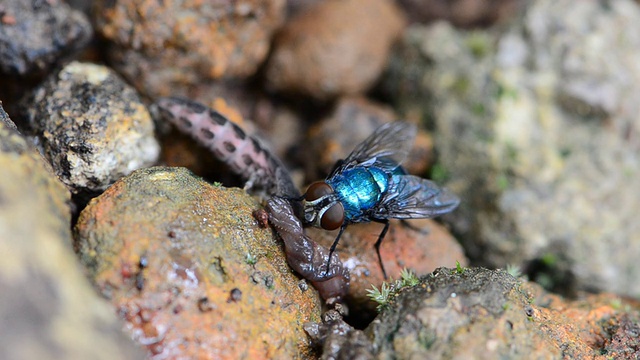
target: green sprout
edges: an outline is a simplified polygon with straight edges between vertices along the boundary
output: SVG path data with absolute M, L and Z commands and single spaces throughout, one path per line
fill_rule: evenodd
M 554 267 L 558 262 L 558 258 L 556 255 L 556 254 L 549 252 L 550 253 L 545 253 L 540 260 L 541 260 L 543 264 L 549 267 Z
M 487 111 L 487 109 L 485 105 L 483 103 L 477 102 L 478 103 L 474 103 L 471 107 L 472 113 L 477 116 L 482 116 L 486 115 Z
M 456 273 L 460 275 L 464 274 L 465 270 L 464 267 L 461 266 L 460 262 L 456 260 Z
M 255 265 L 257 262 L 257 257 L 249 253 L 247 253 L 245 258 L 245 262 L 249 265 Z
M 565 148 L 561 148 L 559 151 L 560 157 L 564 159 L 568 158 L 571 154 L 572 150 L 570 148 L 566 147 Z
M 507 264 L 506 269 L 507 273 L 516 278 L 518 278 L 522 276 L 522 273 L 520 267 L 517 265 L 511 264 Z
M 438 163 L 437 163 L 432 166 L 431 173 L 431 179 L 439 183 L 442 183 L 446 181 L 449 177 L 448 171 L 445 168 L 442 164 Z
M 474 57 L 479 59 L 485 57 L 491 49 L 490 43 L 486 36 L 480 33 L 471 33 L 465 40 L 466 45 Z
M 498 174 L 496 178 L 496 184 L 497 188 L 501 191 L 504 191 L 508 189 L 509 187 L 509 180 L 505 174 Z
M 401 279 L 402 287 L 414 286 L 418 284 L 419 280 L 415 273 L 405 267 L 401 272 Z
M 516 100 L 518 97 L 518 93 L 516 89 L 507 87 L 501 84 L 498 84 L 498 87 L 496 93 L 498 99 L 505 98 L 505 99 Z
M 378 304 L 376 310 L 379 312 L 388 306 L 389 299 L 391 292 L 391 286 L 387 282 L 383 282 L 379 290 L 375 285 L 372 284 L 372 289 L 367 289 L 367 296 L 371 299 Z
M 622 307 L 622 302 L 620 298 L 615 298 L 610 301 L 610 306 L 615 310 L 620 310 Z
M 402 288 L 416 286 L 419 282 L 419 278 L 411 271 L 405 268 L 401 272 L 401 278 L 397 280 L 390 279 L 389 282 L 383 282 L 379 290 L 376 286 L 372 284 L 372 289 L 367 289 L 368 297 L 378 304 L 376 309 L 379 313 L 388 306 L 390 301 Z

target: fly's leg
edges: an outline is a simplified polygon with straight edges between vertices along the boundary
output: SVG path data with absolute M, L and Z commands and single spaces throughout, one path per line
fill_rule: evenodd
M 374 246 L 378 257 L 380 267 L 382 271 L 384 279 L 387 280 L 387 274 L 382 261 L 380 251 L 380 247 L 381 243 L 385 236 L 389 228 L 389 220 L 387 219 L 374 219 L 375 222 L 382 223 L 384 224 L 384 227 L 379 236 Z
M 325 272 L 325 274 L 329 274 L 329 272 L 332 256 L 343 233 L 346 227 L 346 223 L 343 223 L 343 224 L 340 228 L 339 232 L 331 247 L 330 248 L 329 255 Z

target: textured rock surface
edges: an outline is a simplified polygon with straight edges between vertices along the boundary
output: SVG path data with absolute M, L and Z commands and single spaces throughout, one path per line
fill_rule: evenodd
M 397 0 L 404 10 L 410 20 L 425 23 L 437 20 L 446 20 L 459 27 L 467 27 L 488 26 L 500 21 L 510 19 L 517 10 L 526 2 L 522 0 Z
M 308 180 L 314 181 L 327 175 L 338 160 L 346 158 L 356 145 L 363 141 L 380 126 L 389 122 L 399 120 L 397 115 L 389 108 L 362 97 L 340 98 L 332 112 L 327 118 L 311 127 L 308 134 L 308 147 L 306 151 L 306 166 L 309 171 Z M 433 141 L 428 133 L 419 128 L 416 137 L 413 148 L 402 164 L 411 174 L 423 175 L 433 162 Z
M 2 122 L 0 124 L 0 207 L 0 320 L 0 358 L 7 360 L 32 359 L 142 359 L 142 353 L 120 330 L 122 324 L 118 322 L 114 312 L 105 301 L 99 298 L 85 277 L 72 249 L 70 225 L 69 192 L 47 169 L 45 162 L 37 151 L 25 138 Z M 0 106 L 0 114 L 5 113 Z
M 285 0 L 253 0 L 240 2 L 228 0 L 216 1 L 166 1 L 144 0 L 120 1 L 97 2 L 96 29 L 111 45 L 109 54 L 112 65 L 142 92 L 153 96 L 186 95 L 188 88 L 223 77 L 245 77 L 253 74 L 267 54 L 272 33 L 283 22 L 285 10 Z
M 388 232 L 380 248 L 381 256 L 388 276 L 393 279 L 398 279 L 403 268 L 411 269 L 419 276 L 430 273 L 437 267 L 456 267 L 456 260 L 463 266 L 467 265 L 467 260 L 459 244 L 446 228 L 431 219 L 410 220 L 408 226 L 398 221 L 392 221 Z M 350 309 L 354 312 L 366 312 L 358 316 L 367 317 L 367 313 L 371 313 L 375 307 L 374 303 L 367 297 L 367 290 L 371 288 L 372 284 L 379 287 L 384 280 L 374 245 L 384 225 L 374 223 L 350 225 L 341 238 L 339 245 L 336 250 L 345 267 L 350 271 L 351 277 L 348 301 Z M 330 247 L 334 240 L 337 233 L 309 227 L 306 234 L 323 246 Z
M 154 137 L 152 118 L 134 90 L 108 68 L 86 63 L 72 62 L 57 74 L 52 76 L 22 103 L 31 133 L 39 138 L 44 154 L 50 162 L 59 178 L 75 192 L 104 190 L 111 183 L 134 170 L 154 163 L 159 153 L 159 146 Z
M 15 124 L 9 117 L 8 115 L 2 106 L 2 101 L 0 101 L 0 121 L 4 126 L 7 129 L 17 131 L 17 128 Z
M 118 309 L 134 339 L 146 347 L 151 358 L 179 357 L 188 358 L 303 358 L 309 355 L 309 342 L 301 326 L 306 321 L 318 321 L 320 312 L 319 296 L 311 287 L 304 291 L 298 286 L 299 280 L 288 267 L 280 244 L 276 241 L 270 228 L 261 228 L 251 213 L 260 206 L 241 190 L 213 186 L 190 174 L 186 169 L 157 167 L 137 171 L 119 181 L 90 203 L 81 214 L 76 228 L 79 253 L 97 287 Z
M 92 30 L 88 20 L 81 12 L 71 9 L 64 1 L 18 0 L 3 0 L 0 4 L 0 70 L 7 74 L 32 76 L 39 73 L 43 73 L 63 58 L 73 53 L 88 43 L 92 35 Z
M 504 271 L 492 271 L 480 268 L 459 270 L 439 269 L 432 274 L 422 277 L 419 285 L 404 288 L 391 294 L 389 303 L 378 317 L 365 331 L 373 341 L 377 359 L 402 358 L 459 359 L 494 359 L 498 358 L 521 359 L 543 358 L 547 359 L 578 358 L 608 359 L 633 357 L 640 344 L 637 337 L 640 317 L 637 303 L 628 302 L 612 295 L 586 295 L 580 300 L 568 301 L 543 293 L 534 285 L 515 278 Z
M 400 12 L 390 0 L 331 0 L 318 3 L 310 6 L 288 23 L 276 38 L 273 52 L 266 69 L 267 86 L 276 91 L 292 93 L 301 93 L 322 100 L 332 99 L 342 94 L 352 94 L 366 91 L 379 76 L 386 62 L 391 44 L 398 36 L 403 27 L 404 21 Z
M 305 324 L 305 330 L 318 346 L 322 349 L 321 360 L 338 359 L 349 359 L 366 360 L 373 359 L 373 345 L 362 330 L 357 330 L 343 320 L 343 313 L 332 309 L 324 313 L 322 317 L 322 323 L 309 323 Z
M 633 1 L 582 2 L 561 1 L 536 1 L 511 28 L 500 34 L 480 32 L 460 33 L 445 24 L 411 29 L 405 38 L 405 52 L 393 62 L 393 69 L 403 69 L 389 77 L 405 111 L 418 109 L 437 122 L 436 144 L 444 171 L 451 180 L 449 186 L 464 199 L 453 224 L 472 259 L 493 266 L 503 266 L 508 263 L 528 264 L 542 262 L 549 267 L 551 276 L 560 276 L 580 288 L 602 289 L 635 296 L 640 295 L 640 248 L 634 245 L 640 240 L 640 222 L 636 221 L 640 208 L 637 180 L 640 175 L 640 84 L 640 70 L 635 59 L 640 55 L 640 7 Z M 405 97 L 402 89 L 422 89 L 421 96 Z M 433 64 L 421 70 L 414 66 L 416 58 Z

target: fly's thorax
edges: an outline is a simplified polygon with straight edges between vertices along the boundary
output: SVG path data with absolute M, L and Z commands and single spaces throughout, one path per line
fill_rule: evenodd
M 311 183 L 304 197 L 304 221 L 306 225 L 311 225 L 328 230 L 333 230 L 339 228 L 344 222 L 344 208 L 338 196 L 330 185 L 323 181 Z
M 326 181 L 334 190 L 344 207 L 346 221 L 357 221 L 365 212 L 378 204 L 384 193 L 388 190 L 390 174 L 382 169 L 375 167 L 357 167 L 343 171 Z

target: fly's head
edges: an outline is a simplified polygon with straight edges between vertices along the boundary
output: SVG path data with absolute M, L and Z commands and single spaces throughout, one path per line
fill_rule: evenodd
M 306 225 L 311 225 L 322 228 L 326 230 L 334 230 L 342 226 L 344 219 L 344 208 L 342 204 L 339 200 L 332 187 L 322 180 L 311 184 L 304 196 L 304 221 Z

